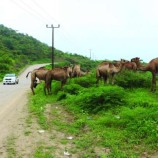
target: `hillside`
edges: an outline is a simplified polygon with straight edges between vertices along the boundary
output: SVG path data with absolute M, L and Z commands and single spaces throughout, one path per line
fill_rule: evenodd
M 36 63 L 51 62 L 51 48 L 47 45 L 34 38 L 33 37 L 26 34 L 18 33 L 17 31 L 10 28 L 5 27 L 4 25 L 0 25 L 0 73 L 0 78 L 1 80 L 5 73 L 15 72 L 17 73 L 24 67 L 29 64 Z M 96 62 L 92 61 L 88 58 L 80 55 L 69 53 L 65 53 L 57 49 L 55 49 L 55 62 L 59 62 L 60 61 L 62 65 L 69 64 L 80 63 L 87 69 L 93 68 Z

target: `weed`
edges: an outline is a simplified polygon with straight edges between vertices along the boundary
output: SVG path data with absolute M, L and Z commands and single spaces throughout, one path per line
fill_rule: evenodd
M 37 148 L 33 156 L 35 158 L 55 158 L 52 154 L 52 150 L 53 150 L 55 149 L 51 147 L 47 148 L 49 147 L 45 148 L 44 146 L 41 146 L 37 147 Z
M 7 150 L 8 158 L 12 158 L 17 156 L 17 154 L 15 148 L 15 141 L 16 137 L 15 139 L 14 135 L 12 135 L 8 137 L 7 140 L 6 144 L 7 146 Z

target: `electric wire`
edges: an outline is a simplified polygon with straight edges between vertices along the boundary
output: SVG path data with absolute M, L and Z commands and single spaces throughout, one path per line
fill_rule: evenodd
M 44 9 L 36 0 L 32 0 L 33 3 L 42 11 L 43 11 L 44 14 L 52 20 L 56 21 L 57 23 L 61 23 L 57 20 Z
M 35 20 L 39 21 L 36 19 L 37 17 L 40 21 L 41 23 L 41 20 L 44 24 L 46 21 L 42 19 L 39 15 L 34 13 L 33 11 L 29 9 L 24 5 L 20 3 L 19 3 L 15 0 L 10 1 L 15 5 L 22 10 L 23 10 L 28 14 L 32 16 L 36 17 Z
M 41 12 L 37 12 L 39 11 L 35 10 L 35 7 L 31 6 L 23 0 L 21 0 L 17 2 L 16 0 L 12 0 L 12 2 L 16 5 L 21 9 L 22 9 L 26 12 L 32 16 L 32 14 L 37 21 L 37 19 L 35 17 L 37 17 L 40 21 L 40 22 L 42 21 L 43 23 L 47 23 L 48 21 L 52 23 L 52 20 L 58 22 L 58 20 L 57 20 L 53 17 L 35 0 L 32 1 L 36 7 L 37 10 L 37 6 L 40 10 L 41 11 L 45 14 L 41 14 Z M 79 46 L 78 43 L 75 43 L 72 37 L 64 28 L 65 27 L 61 27 L 61 34 L 59 31 L 58 35 L 59 35 L 61 39 L 67 43 L 68 43 L 68 42 L 73 44 L 71 44 L 71 48 L 74 47 L 72 48 L 76 49 L 75 46 L 79 48 L 80 48 L 80 44 Z M 45 17 L 46 16 L 48 17 Z
M 25 6 L 30 10 L 36 14 L 38 16 L 39 16 L 46 21 L 47 21 L 51 20 L 46 17 L 42 15 L 44 14 L 41 14 L 41 12 L 37 12 L 39 11 L 35 10 L 35 7 L 30 6 L 27 2 L 26 4 L 26 1 L 22 0 L 18 1 L 23 4 Z

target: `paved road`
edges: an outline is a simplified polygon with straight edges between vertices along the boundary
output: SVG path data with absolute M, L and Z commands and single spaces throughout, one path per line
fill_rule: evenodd
M 31 92 L 30 85 L 30 74 L 28 78 L 26 78 L 26 74 L 30 71 L 31 71 L 36 68 L 38 68 L 47 64 L 37 64 L 39 65 L 34 65 L 27 68 L 24 72 L 19 75 L 19 84 L 13 85 L 3 85 L 2 81 L 0 84 L 0 122 L 1 124 L 1 119 L 4 119 L 8 114 L 7 110 L 11 111 L 11 109 L 13 109 L 17 106 L 18 102 L 24 98 L 29 91 Z

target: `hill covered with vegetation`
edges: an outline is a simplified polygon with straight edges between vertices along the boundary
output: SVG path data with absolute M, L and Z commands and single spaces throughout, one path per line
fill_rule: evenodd
M 0 74 L 0 78 L 1 80 L 5 73 L 9 73 L 13 72 L 17 73 L 23 68 L 27 65 L 30 64 L 39 62 L 43 63 L 50 62 L 51 64 L 51 48 L 47 45 L 34 38 L 33 37 L 26 34 L 18 33 L 17 31 L 10 28 L 5 27 L 4 25 L 0 25 Z M 88 69 L 92 68 L 95 64 L 97 62 L 93 61 L 92 61 L 88 58 L 80 55 L 69 53 L 65 53 L 57 49 L 55 49 L 55 62 L 59 62 L 62 64 L 61 65 L 78 63 L 82 63 L 82 66 Z

